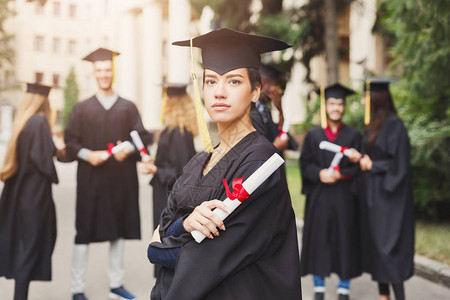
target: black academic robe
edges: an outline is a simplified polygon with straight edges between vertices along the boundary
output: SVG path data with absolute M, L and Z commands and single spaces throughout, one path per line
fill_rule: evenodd
M 319 178 L 319 172 L 329 167 L 335 153 L 319 149 L 319 142 L 324 141 L 329 141 L 323 129 L 319 126 L 310 130 L 305 138 L 300 158 L 300 165 L 302 177 L 302 193 L 306 195 L 305 211 L 301 259 L 301 276 L 311 274 L 324 277 L 334 273 L 338 274 L 343 280 L 352 278 L 361 274 L 360 257 L 359 223 L 358 219 L 359 213 L 358 201 L 355 195 L 351 190 L 352 179 L 359 166 L 350 162 L 345 156 L 339 164 L 341 174 L 347 178 L 330 185 L 321 182 Z M 361 135 L 353 128 L 344 125 L 334 143 L 346 147 L 360 149 Z
M 105 110 L 96 97 L 94 96 L 75 105 L 65 131 L 65 140 L 67 148 L 68 161 L 78 159 L 77 182 L 76 227 L 77 232 L 75 240 L 75 244 L 85 244 L 93 242 L 110 241 L 118 238 L 133 239 L 140 239 L 140 220 L 138 198 L 138 180 L 136 168 L 136 162 L 141 159 L 137 151 L 121 162 L 116 161 L 112 155 L 103 165 L 94 167 L 87 162 L 77 157 L 78 150 L 85 148 L 92 150 L 106 150 L 109 142 L 115 144 L 119 140 L 131 140 L 129 133 L 134 130 L 138 131 L 145 145 L 149 144 L 151 136 L 144 128 L 136 106 L 131 102 L 120 97 L 109 110 Z
M 168 195 L 173 186 L 173 185 L 177 178 L 182 172 L 184 167 L 196 153 L 192 135 L 189 131 L 185 130 L 182 134 L 178 126 L 171 130 L 167 128 L 163 130 L 160 136 L 158 144 L 158 148 L 155 161 L 155 165 L 157 166 L 157 172 L 153 177 L 150 183 L 153 188 L 153 216 L 154 228 L 156 228 L 159 223 L 160 216 L 167 204 Z
M 363 153 L 367 154 L 373 161 L 372 170 L 360 173 L 358 180 L 361 195 L 363 262 L 364 271 L 370 273 L 375 281 L 385 283 L 400 283 L 412 276 L 414 271 L 414 230 L 413 201 L 410 171 L 410 145 L 407 132 L 401 120 L 396 116 L 390 114 L 384 122 L 371 148 L 367 149 L 368 134 L 363 137 Z
M 163 236 L 166 229 L 177 219 L 192 212 L 195 207 L 208 200 L 226 198 L 225 189 L 222 183 L 224 177 L 230 186 L 233 179 L 241 177 L 247 178 L 276 151 L 275 147 L 256 131 L 246 136 L 235 146 L 202 178 L 202 168 L 209 159 L 211 154 L 203 152 L 198 154 L 185 166 L 183 174 L 176 182 L 168 200 L 168 205 L 161 218 L 161 233 L 163 244 L 152 242 L 152 246 L 164 248 L 181 247 L 174 271 L 164 268 L 159 272 L 156 284 L 152 291 L 151 299 L 220 300 L 301 299 L 301 283 L 299 273 L 299 257 L 297 235 L 294 215 L 284 173 L 280 168 L 267 180 L 224 221 L 226 228 L 220 235 L 212 240 L 206 239 L 199 244 L 195 242 L 188 232 L 176 238 Z
M 47 120 L 42 116 L 37 114 L 31 117 L 18 137 L 17 150 L 18 171 L 12 177 L 6 180 L 0 200 L 0 277 L 13 278 L 18 282 L 26 282 L 34 280 L 40 280 L 47 281 L 51 280 L 51 258 L 56 239 L 56 219 L 55 208 L 52 196 L 52 183 L 57 183 L 58 179 L 53 160 L 53 156 L 56 152 Z

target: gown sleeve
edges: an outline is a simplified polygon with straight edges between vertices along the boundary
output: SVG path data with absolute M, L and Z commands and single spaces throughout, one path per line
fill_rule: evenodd
M 300 162 L 300 166 L 302 178 L 303 182 L 307 181 L 314 184 L 319 182 L 319 175 L 321 168 L 317 163 L 316 157 L 318 153 L 318 147 L 314 145 L 313 141 L 313 137 L 310 131 L 306 136 L 304 142 L 299 162 Z
M 53 160 L 53 156 L 55 155 L 56 151 L 51 134 L 49 126 L 46 121 L 43 117 L 41 117 L 32 119 L 32 123 L 30 126 L 34 132 L 33 137 L 32 145 L 30 149 L 30 157 L 31 161 L 38 171 L 46 177 L 50 179 L 54 183 L 58 183 L 58 179 L 55 168 Z
M 81 128 L 81 114 L 79 105 L 75 105 L 69 118 L 65 131 L 64 136 L 65 134 L 66 154 L 63 161 L 70 162 L 78 159 L 78 153 L 83 147 L 80 142 Z
M 385 170 L 385 176 L 383 182 L 383 187 L 386 191 L 391 192 L 395 191 L 399 185 L 401 185 L 409 173 L 410 155 L 410 145 L 408 136 L 406 130 L 401 121 L 397 119 L 398 120 L 392 129 L 388 130 L 388 135 L 386 140 L 387 144 L 387 153 L 390 158 L 378 161 L 376 160 L 373 161 L 372 172 L 376 173 L 381 170 Z
M 202 299 L 223 280 L 257 261 L 272 242 L 276 243 L 277 213 L 277 200 L 280 196 L 280 168 L 275 173 L 233 212 L 225 221 L 226 230 L 221 233 L 220 237 L 205 240 L 199 244 L 192 239 L 181 248 L 177 261 L 172 284 L 166 296 L 166 300 L 180 299 L 189 300 Z M 233 177 L 238 178 L 243 176 L 247 178 L 264 162 L 254 161 L 241 166 Z
M 351 179 L 359 170 L 359 163 L 352 163 L 347 159 L 349 158 L 344 157 L 343 159 L 345 160 L 340 170 L 341 173 L 344 177 L 344 179 Z M 359 133 L 355 133 L 352 137 L 351 142 L 347 145 L 342 145 L 347 147 L 357 149 L 355 150 L 360 151 L 361 147 L 361 136 Z

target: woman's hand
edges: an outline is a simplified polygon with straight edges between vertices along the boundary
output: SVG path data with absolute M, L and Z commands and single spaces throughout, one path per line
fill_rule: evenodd
M 367 155 L 365 155 L 361 158 L 360 163 L 360 167 L 362 171 L 370 171 L 372 169 L 372 165 L 373 163 L 369 156 Z
M 215 199 L 216 200 L 205 201 L 201 205 L 197 206 L 194 210 L 183 222 L 183 226 L 187 232 L 192 232 L 193 230 L 197 230 L 204 234 L 207 238 L 214 239 L 213 233 L 216 237 L 220 235 L 219 231 L 217 227 L 225 231 L 225 226 L 223 222 L 217 215 L 212 212 L 212 209 L 218 208 L 228 213 L 228 209 L 222 201 Z
M 322 169 L 319 173 L 319 177 L 320 181 L 326 184 L 334 184 L 339 178 L 340 180 L 341 175 L 340 173 L 338 174 L 337 175 L 335 170 L 333 173 L 330 173 L 328 169 Z
M 149 157 L 145 157 L 141 159 L 141 163 L 138 164 L 137 168 L 140 173 L 147 174 L 154 174 L 157 172 L 157 168 L 153 160 Z
M 158 242 L 161 243 L 161 241 L 159 231 L 159 226 L 160 228 L 159 224 L 156 229 L 155 229 L 152 237 L 150 241 L 150 244 L 154 242 Z

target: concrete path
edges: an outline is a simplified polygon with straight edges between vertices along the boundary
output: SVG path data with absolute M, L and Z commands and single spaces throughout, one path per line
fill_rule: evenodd
M 60 184 L 54 186 L 53 191 L 57 211 L 58 227 L 58 236 L 53 257 L 53 280 L 49 282 L 32 282 L 30 287 L 29 300 L 57 300 L 72 299 L 69 291 L 70 283 L 70 268 L 72 249 L 75 232 L 74 228 L 75 216 L 75 191 L 76 163 L 63 164 L 57 162 L 57 169 L 60 180 Z M 146 250 L 152 231 L 151 187 L 147 184 L 151 177 L 147 175 L 140 175 L 140 197 L 142 241 L 126 241 L 125 265 L 126 271 L 125 284 L 128 289 L 138 296 L 138 300 L 149 299 L 149 294 L 154 283 L 153 268 L 146 258 Z M 107 279 L 108 243 L 98 243 L 90 245 L 90 251 L 87 275 L 86 295 L 92 300 L 108 300 L 108 283 Z M 409 300 L 423 300 L 427 299 L 440 300 L 450 300 L 450 289 L 414 275 L 406 284 L 406 295 Z M 367 274 L 353 281 L 351 287 L 352 299 L 361 299 L 366 300 L 377 299 L 377 287 Z M 0 300 L 13 300 L 13 281 L 0 278 Z M 308 276 L 302 279 L 303 299 L 312 299 L 313 295 L 312 286 L 312 278 Z M 336 299 L 335 290 L 337 278 L 333 275 L 327 282 L 327 289 L 326 299 Z M 2 152 L 0 148 L 0 154 L 3 158 Z

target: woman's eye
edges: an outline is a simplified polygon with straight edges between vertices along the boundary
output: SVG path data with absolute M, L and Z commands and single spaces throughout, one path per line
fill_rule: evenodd
M 231 79 L 233 80 L 230 80 L 230 84 L 235 85 L 240 84 L 240 80 L 235 79 Z
M 206 80 L 206 84 L 209 85 L 215 84 L 215 80 L 209 79 L 210 80 Z

